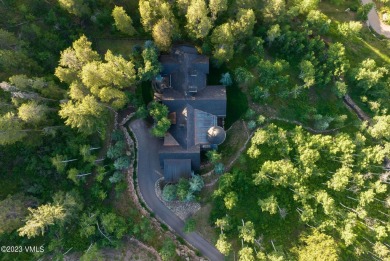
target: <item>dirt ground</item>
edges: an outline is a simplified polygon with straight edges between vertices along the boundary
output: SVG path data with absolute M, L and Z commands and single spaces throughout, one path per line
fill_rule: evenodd
M 117 249 L 109 248 L 104 248 L 100 250 L 103 255 L 105 261 L 155 261 L 156 257 L 151 253 L 143 249 L 138 247 L 134 242 L 126 241 L 121 248 Z M 65 261 L 76 261 L 80 260 L 81 253 L 73 253 L 66 256 Z
M 151 253 L 136 246 L 132 243 L 131 242 L 127 242 L 122 248 L 118 249 L 103 249 L 102 251 L 104 254 L 105 260 L 110 261 L 134 261 L 138 260 L 147 261 L 155 261 L 156 257 Z

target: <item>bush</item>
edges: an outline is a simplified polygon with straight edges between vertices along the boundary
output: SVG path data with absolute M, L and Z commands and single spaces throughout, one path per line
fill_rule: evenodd
M 169 238 L 169 239 L 164 241 L 163 246 L 160 250 L 159 253 L 163 261 L 169 261 L 174 260 L 175 254 L 176 256 L 176 252 L 175 250 L 176 248 L 173 241 Z
M 369 4 L 365 4 L 359 7 L 357 11 L 357 16 L 359 20 L 366 21 L 368 18 L 368 14 L 370 11 L 374 6 L 374 4 L 372 3 L 367 3 Z
M 162 198 L 166 201 L 172 201 L 176 199 L 177 195 L 177 187 L 175 185 L 169 184 L 164 186 L 162 194 Z
M 256 122 L 254 120 L 250 120 L 252 121 L 249 121 L 247 125 L 248 127 L 248 129 L 253 130 L 255 127 L 256 129 Z
M 196 223 L 194 219 L 193 218 L 189 218 L 185 223 L 184 230 L 185 233 L 190 233 L 194 231 L 195 231 L 196 225 Z
M 220 163 L 217 163 L 215 166 L 214 171 L 216 174 L 220 174 L 219 175 L 224 173 L 225 169 L 224 164 Z
M 255 111 L 251 109 L 248 109 L 246 112 L 244 117 L 246 118 L 244 119 L 248 119 L 248 120 L 253 118 L 255 115 Z
M 115 169 L 119 170 L 123 170 L 128 168 L 130 165 L 130 161 L 128 157 L 124 156 L 125 157 L 121 157 L 116 160 L 115 159 L 114 165 Z
M 116 171 L 109 179 L 110 182 L 113 183 L 117 183 L 121 181 L 123 181 L 121 180 L 125 177 L 124 176 L 121 172 Z
M 183 178 L 180 178 L 179 183 L 177 185 L 177 195 L 180 201 L 184 201 L 185 200 L 188 193 L 190 193 L 190 184 L 188 180 Z
M 197 192 L 201 191 L 204 186 L 204 182 L 201 176 L 199 175 L 193 175 L 191 180 L 189 182 L 189 186 L 191 191 L 193 192 Z

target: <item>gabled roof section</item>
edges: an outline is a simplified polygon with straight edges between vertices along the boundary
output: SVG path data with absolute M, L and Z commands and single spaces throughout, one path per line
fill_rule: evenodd
M 164 139 L 164 145 L 159 151 L 160 164 L 164 167 L 164 178 L 170 182 L 174 182 L 178 180 L 182 173 L 190 173 L 191 168 L 198 171 L 200 167 L 200 150 L 209 146 L 221 143 L 224 139 L 224 133 L 222 128 L 210 132 L 213 128 L 218 126 L 218 117 L 225 117 L 227 107 L 226 90 L 225 86 L 219 85 L 207 86 L 207 75 L 209 72 L 209 57 L 198 54 L 197 50 L 193 47 L 185 46 L 177 46 L 172 49 L 171 54 L 159 56 L 163 67 L 160 77 L 156 78 L 154 87 L 162 103 L 168 107 L 169 111 L 169 119 L 171 123 L 169 130 Z
M 179 62 L 174 56 L 170 55 L 161 55 L 160 58 L 159 58 L 163 68 L 162 70 L 162 74 L 171 74 L 178 71 L 180 66 Z
M 164 162 L 164 180 L 167 182 L 175 182 L 179 181 L 180 178 L 187 178 L 191 177 L 191 160 L 189 159 L 165 159 Z
M 167 132 L 164 138 L 164 142 L 163 145 L 166 146 L 179 146 L 179 144 L 173 136 L 168 132 Z
M 195 143 L 196 145 L 201 144 L 208 144 L 209 142 L 207 133 L 210 128 L 217 125 L 217 118 L 216 116 L 206 112 L 196 109 L 194 111 L 194 127 Z

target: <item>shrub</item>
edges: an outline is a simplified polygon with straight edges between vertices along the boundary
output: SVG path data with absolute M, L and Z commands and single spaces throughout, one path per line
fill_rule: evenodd
M 194 231 L 196 227 L 196 222 L 193 218 L 189 218 L 185 223 L 184 230 L 185 233 L 190 233 Z
M 166 201 L 172 201 L 176 199 L 177 195 L 177 187 L 175 185 L 169 184 L 167 185 L 165 185 L 162 194 L 162 198 Z

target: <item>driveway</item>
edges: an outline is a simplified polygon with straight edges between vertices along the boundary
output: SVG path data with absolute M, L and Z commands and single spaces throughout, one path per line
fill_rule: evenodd
M 370 11 L 368 15 L 368 23 L 373 29 L 375 31 L 379 34 L 380 34 L 388 38 L 390 38 L 390 25 L 388 25 L 384 23 L 381 21 L 375 8 L 373 7 Z M 373 2 L 372 0 L 361 0 L 362 4 L 374 3 Z
M 193 232 L 188 234 L 183 232 L 184 222 L 180 219 L 161 202 L 157 197 L 155 193 L 155 182 L 161 177 L 162 173 L 159 162 L 158 153 L 160 146 L 162 146 L 162 141 L 151 136 L 145 121 L 137 119 L 138 120 L 132 121 L 129 125 L 137 139 L 138 143 L 138 169 L 137 173 L 138 177 L 138 185 L 145 202 L 154 213 L 157 216 L 172 228 L 173 228 L 178 235 L 182 237 L 201 252 L 202 255 L 213 261 L 225 260 L 223 256 L 216 248 L 197 233 Z

